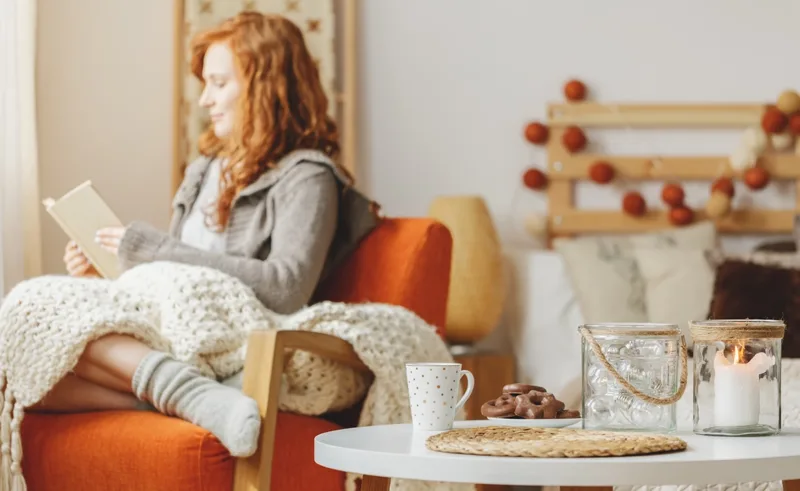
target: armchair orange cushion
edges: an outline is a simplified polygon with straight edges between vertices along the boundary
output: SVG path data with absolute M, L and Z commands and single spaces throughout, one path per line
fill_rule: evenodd
M 214 436 L 200 428 L 182 420 L 151 412 L 112 411 L 53 416 L 29 413 L 23 421 L 24 462 L 23 469 L 29 491 L 48 490 L 79 491 L 134 491 L 226 491 L 231 489 L 235 460 Z M 339 491 L 344 489 L 344 474 L 315 465 L 313 459 L 313 439 L 317 434 L 338 429 L 337 425 L 320 418 L 278 412 L 275 443 L 281 448 L 273 456 L 273 490 L 306 490 Z
M 211 433 L 184 421 L 155 413 L 126 411 L 57 415 L 27 414 L 22 429 L 24 453 L 23 467 L 29 491 L 227 491 L 231 489 L 235 461 Z M 316 299 L 352 302 L 383 302 L 407 307 L 444 332 L 452 241 L 449 231 L 442 225 L 430 219 L 386 219 L 361 245 L 335 275 L 321 285 Z M 319 467 L 313 460 L 313 439 L 317 434 L 341 428 L 327 419 L 279 412 L 272 470 L 272 491 L 344 490 L 344 473 Z
M 315 299 L 355 303 L 362 302 L 379 302 L 403 306 L 413 311 L 430 324 L 436 326 L 443 337 L 444 331 L 450 278 L 452 247 L 452 236 L 444 225 L 429 219 L 387 219 L 362 241 L 359 248 L 330 279 L 320 285 Z

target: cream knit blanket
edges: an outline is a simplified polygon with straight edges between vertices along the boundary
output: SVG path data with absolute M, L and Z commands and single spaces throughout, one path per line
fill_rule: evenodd
M 220 380 L 243 369 L 248 334 L 254 329 L 284 329 L 313 331 L 333 335 L 348 341 L 375 377 L 368 391 L 358 425 L 410 423 L 404 362 L 452 361 L 452 356 L 434 328 L 406 309 L 392 305 L 321 303 L 284 317 L 264 308 L 249 288 L 236 279 L 210 268 L 160 262 L 136 266 L 114 281 L 60 276 L 43 276 L 16 285 L 0 306 L 0 491 L 26 491 L 21 469 L 22 455 L 20 428 L 25 409 L 37 403 L 75 366 L 87 343 L 107 333 L 130 334 L 157 350 L 165 351 Z M 306 414 L 319 414 L 327 410 L 344 408 L 360 399 L 368 383 L 351 369 L 300 351 L 292 356 L 283 381 L 280 408 Z M 460 490 L 474 487 L 454 484 L 394 480 L 392 490 Z M 354 476 L 349 476 L 348 487 L 352 488 Z

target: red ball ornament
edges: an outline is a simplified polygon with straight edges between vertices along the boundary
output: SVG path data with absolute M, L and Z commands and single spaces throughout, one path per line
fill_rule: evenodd
M 746 170 L 743 175 L 743 180 L 748 187 L 753 190 L 761 190 L 769 184 L 770 176 L 766 170 L 760 167 L 753 167 Z
M 683 188 L 679 185 L 670 183 L 665 185 L 662 190 L 661 197 L 664 202 L 671 207 L 678 207 L 683 205 L 685 196 Z
M 547 186 L 548 180 L 546 174 L 539 169 L 531 168 L 526 171 L 523 176 L 523 182 L 526 187 L 533 190 L 539 190 L 543 189 Z
M 789 117 L 788 127 L 791 133 L 796 136 L 800 136 L 800 113 L 796 113 Z
M 587 141 L 585 134 L 579 127 L 573 126 L 568 126 L 564 131 L 562 138 L 562 143 L 567 150 L 572 153 L 581 151 L 585 148 Z
M 564 94 L 567 99 L 574 102 L 584 100 L 586 96 L 586 88 L 585 84 L 578 80 L 573 79 L 567 82 L 564 87 Z
M 642 195 L 637 192 L 633 191 L 625 194 L 623 198 L 623 210 L 626 214 L 637 217 L 643 215 L 646 211 L 646 203 Z
M 733 198 L 735 193 L 735 188 L 733 182 L 730 178 L 723 177 L 719 178 L 712 183 L 711 190 L 712 194 L 715 191 L 720 191 L 727 195 L 729 198 Z
M 610 163 L 603 161 L 599 161 L 592 164 L 589 170 L 589 176 L 591 180 L 599 184 L 606 184 L 615 178 L 615 170 Z
M 532 122 L 526 125 L 524 133 L 527 140 L 531 143 L 539 145 L 544 144 L 547 142 L 549 135 L 549 128 L 545 125 L 539 122 Z
M 764 112 L 762 116 L 761 125 L 764 131 L 769 134 L 775 134 L 783 132 L 787 125 L 788 121 L 786 115 L 781 112 L 780 110 L 775 107 L 768 107 Z
M 669 209 L 669 220 L 673 225 L 680 226 L 684 226 L 689 224 L 693 221 L 694 217 L 694 213 L 692 209 L 682 205 Z

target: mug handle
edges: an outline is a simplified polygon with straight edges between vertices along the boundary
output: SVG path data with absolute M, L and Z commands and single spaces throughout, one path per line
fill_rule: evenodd
M 467 388 L 464 394 L 461 398 L 456 404 L 455 409 L 457 412 L 464 405 L 471 395 L 473 391 L 474 387 L 474 376 L 470 371 L 466 370 L 460 370 L 458 373 L 458 381 L 460 386 L 460 381 L 462 376 L 467 376 Z

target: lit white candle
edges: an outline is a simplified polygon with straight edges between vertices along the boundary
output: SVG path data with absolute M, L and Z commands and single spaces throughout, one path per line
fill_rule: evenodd
M 760 406 L 759 375 L 769 369 L 774 363 L 774 359 L 770 359 L 763 353 L 758 353 L 747 363 L 742 363 L 743 349 L 736 345 L 733 364 L 726 359 L 721 350 L 716 353 L 714 363 L 714 425 L 724 427 L 757 425 L 759 420 Z

